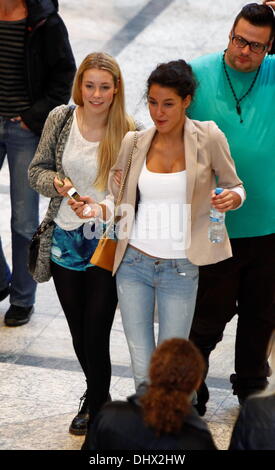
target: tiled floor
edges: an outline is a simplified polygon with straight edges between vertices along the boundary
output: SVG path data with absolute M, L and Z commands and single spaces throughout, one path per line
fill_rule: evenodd
M 84 379 L 74 355 L 67 326 L 56 295 L 52 281 L 38 286 L 36 309 L 30 323 L 19 328 L 4 327 L 3 318 L 8 306 L 7 299 L 0 304 L 0 400 L 1 404 L 0 423 L 0 450 L 28 449 L 33 450 L 80 449 L 83 438 L 71 436 L 68 432 L 69 423 L 77 411 L 79 398 L 85 390 Z M 142 98 L 145 86 L 145 78 L 157 63 L 175 58 L 187 59 L 225 47 L 232 19 L 243 4 L 240 0 L 191 2 L 187 0 L 105 0 L 84 1 L 62 0 L 61 13 L 68 27 L 77 63 L 88 53 L 95 50 L 105 50 L 116 55 L 125 76 L 128 110 L 147 125 L 151 123 Z M 206 417 L 219 449 L 227 449 L 232 426 L 238 411 L 237 399 L 231 395 L 228 378 L 233 369 L 233 359 L 235 320 L 229 324 L 223 341 L 212 355 L 209 377 L 211 396 Z M 118 310 L 111 335 L 113 371 L 111 392 L 113 399 L 123 399 L 134 391 L 127 347 Z M 7 165 L 5 164 L 0 173 L 0 219 L 2 240 L 9 262 L 11 258 L 9 226 L 10 211 L 9 204 L 9 181 Z M 47 204 L 46 199 L 41 199 L 41 216 L 44 212 Z
M 74 354 L 66 324 L 51 281 L 47 285 L 48 296 L 47 309 L 45 309 L 45 301 L 40 302 L 40 285 L 36 310 L 30 323 L 22 327 L 13 329 L 5 327 L 1 318 L 0 330 L 1 334 L 0 377 L 1 388 L 0 393 L 1 408 L 0 449 L 28 449 L 32 450 L 79 449 L 83 438 L 72 436 L 67 432 L 69 424 L 77 409 L 79 397 L 85 391 L 85 383 Z M 232 369 L 232 360 L 225 361 L 225 357 L 232 357 L 232 349 L 234 329 L 232 324 L 232 331 L 228 330 L 225 338 L 226 348 L 221 344 L 213 356 L 209 382 L 215 378 L 217 384 L 221 381 L 221 386 L 211 387 L 211 398 L 205 418 L 209 425 L 219 448 L 226 449 L 235 417 L 238 410 L 236 398 L 232 396 L 226 381 L 228 374 Z M 119 311 L 117 311 L 111 338 L 111 349 L 113 364 L 111 391 L 112 399 L 123 399 L 134 391 L 129 364 L 129 356 L 123 332 Z M 9 302 L 5 301 L 1 303 L 1 314 L 5 312 Z M 223 365 L 221 369 L 221 356 Z

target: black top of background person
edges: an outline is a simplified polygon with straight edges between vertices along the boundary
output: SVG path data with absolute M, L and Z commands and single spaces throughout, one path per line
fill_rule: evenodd
M 28 25 L 34 25 L 36 24 L 40 21 L 49 17 L 50 15 L 58 13 L 59 7 L 59 5 L 58 0 L 25 0 L 26 2 L 27 7 L 28 11 Z
M 71 94 L 71 88 L 76 68 L 72 50 L 69 42 L 67 29 L 62 19 L 58 13 L 58 0 L 26 0 L 27 9 L 28 11 L 26 32 L 24 54 L 24 70 L 26 83 L 26 87 L 31 103 L 30 108 L 21 113 L 22 120 L 32 131 L 39 135 L 42 131 L 46 119 L 50 111 L 57 106 L 68 102 Z

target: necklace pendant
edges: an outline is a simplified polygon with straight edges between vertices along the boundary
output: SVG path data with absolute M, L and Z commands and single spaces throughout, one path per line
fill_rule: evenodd
M 236 106 L 236 108 L 237 112 L 240 117 L 240 123 L 243 123 L 243 120 L 241 110 L 241 108 L 239 102 Z

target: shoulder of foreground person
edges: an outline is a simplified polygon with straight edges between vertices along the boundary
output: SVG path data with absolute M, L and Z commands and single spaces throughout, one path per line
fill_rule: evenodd
M 229 450 L 275 450 L 275 394 L 268 396 L 257 396 L 248 398 L 245 402 L 241 409 L 233 429 Z

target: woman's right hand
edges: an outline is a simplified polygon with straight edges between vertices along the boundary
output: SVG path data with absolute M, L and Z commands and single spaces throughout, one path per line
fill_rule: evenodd
M 67 192 L 73 187 L 72 183 L 66 176 L 63 181 L 56 176 L 54 179 L 53 183 L 56 190 L 62 197 L 66 197 L 67 196 Z

